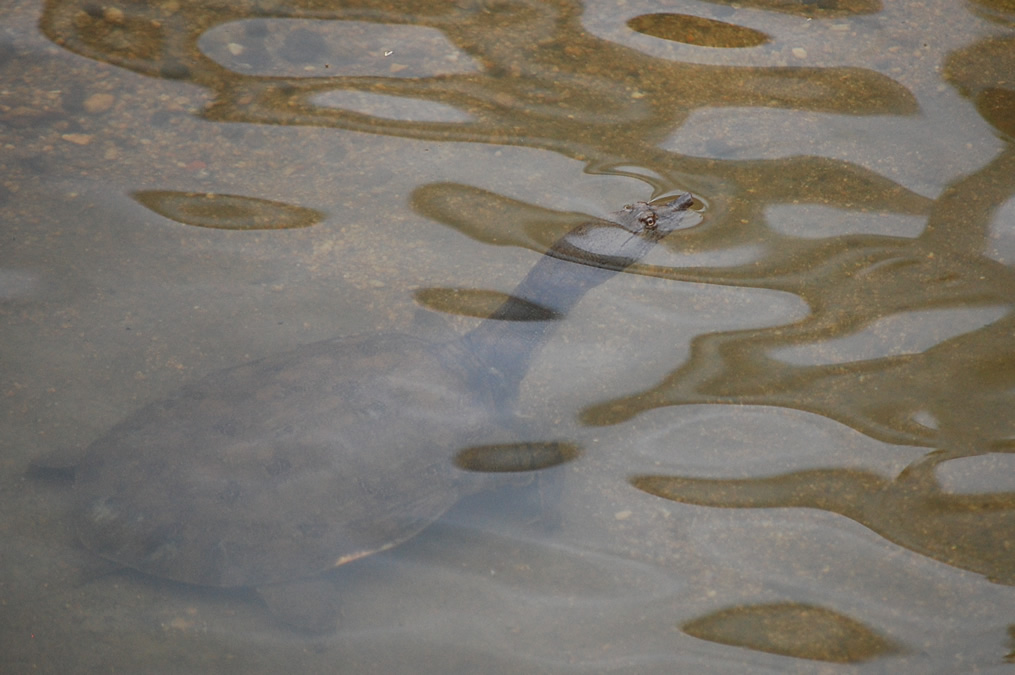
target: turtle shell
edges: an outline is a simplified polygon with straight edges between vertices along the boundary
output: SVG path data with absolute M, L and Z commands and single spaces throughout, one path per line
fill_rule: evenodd
M 90 446 L 77 470 L 75 485 L 82 542 L 100 556 L 158 577 L 210 586 L 252 586 L 293 581 L 400 543 L 438 518 L 474 485 L 469 473 L 454 468 L 455 452 L 489 436 L 493 404 L 487 387 L 475 375 L 484 371 L 469 352 L 456 343 L 438 344 L 401 334 L 376 334 L 324 341 L 213 374 L 179 390 L 172 397 L 139 410 Z

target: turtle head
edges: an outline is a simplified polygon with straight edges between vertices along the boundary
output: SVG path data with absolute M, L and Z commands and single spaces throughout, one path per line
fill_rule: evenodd
M 611 215 L 611 220 L 633 234 L 656 240 L 671 232 L 679 227 L 685 213 L 694 201 L 690 193 L 683 193 L 674 200 L 658 204 L 639 202 L 627 206 Z
M 568 233 L 547 252 L 549 256 L 593 266 L 617 270 L 627 267 L 643 257 L 654 244 L 679 227 L 684 215 L 694 200 L 688 192 L 673 200 L 662 204 L 635 203 L 611 214 L 609 220 L 598 220 L 583 224 Z

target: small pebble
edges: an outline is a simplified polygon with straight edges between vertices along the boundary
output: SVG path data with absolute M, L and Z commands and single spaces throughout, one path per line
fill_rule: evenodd
M 106 7 L 103 11 L 103 18 L 108 22 L 115 25 L 123 25 L 125 18 L 124 12 L 120 9 L 115 7 Z
M 66 141 L 83 146 L 90 144 L 93 138 L 93 136 L 89 134 L 71 133 L 66 134 L 62 134 L 61 138 Z
M 115 101 L 114 95 L 107 93 L 95 93 L 88 97 L 84 102 L 84 108 L 88 113 L 95 114 L 101 113 L 110 109 Z

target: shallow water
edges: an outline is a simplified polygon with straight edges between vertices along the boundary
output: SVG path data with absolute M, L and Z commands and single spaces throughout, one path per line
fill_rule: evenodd
M 1015 658 L 1015 421 L 1015 357 L 1011 308 L 1015 286 L 1015 15 L 1010 2 L 693 2 L 155 2 L 13 1 L 0 10 L 0 368 L 5 432 L 0 439 L 0 671 L 7 672 L 734 672 L 1004 672 Z M 602 217 L 622 204 L 686 191 L 695 194 L 700 216 L 658 246 L 641 265 L 595 289 L 563 320 L 524 380 L 518 408 L 535 435 L 574 440 L 584 451 L 564 469 L 563 493 L 546 504 L 530 485 L 469 497 L 419 537 L 328 574 L 343 596 L 337 632 L 307 637 L 278 624 L 251 590 L 206 590 L 107 568 L 79 545 L 69 522 L 70 481 L 32 475 L 29 462 L 59 452 L 72 457 L 126 415 L 211 372 L 333 336 L 379 331 L 466 330 L 479 322 L 477 305 L 510 291 L 554 239 L 584 215 Z

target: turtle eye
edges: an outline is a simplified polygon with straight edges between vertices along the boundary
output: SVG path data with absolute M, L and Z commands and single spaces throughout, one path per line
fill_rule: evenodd
M 651 212 L 648 212 L 643 214 L 638 217 L 639 222 L 643 224 L 646 229 L 655 229 L 656 223 L 657 221 L 655 213 Z

